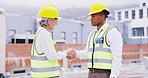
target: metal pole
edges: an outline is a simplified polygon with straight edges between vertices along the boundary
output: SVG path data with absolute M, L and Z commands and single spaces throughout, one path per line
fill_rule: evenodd
M 81 44 L 83 44 L 83 28 L 84 24 L 82 23 L 80 23 L 81 27 Z
M 140 64 L 142 64 L 143 53 L 143 49 L 142 38 L 142 33 L 140 36 L 140 50 L 139 48 L 140 54 Z

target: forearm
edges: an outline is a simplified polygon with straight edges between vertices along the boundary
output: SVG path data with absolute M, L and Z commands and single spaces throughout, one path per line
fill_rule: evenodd
M 111 71 L 110 78 L 114 78 L 113 77 L 117 78 L 117 77 L 119 74 L 121 67 L 121 62 L 122 58 L 120 56 L 116 58 L 115 56 L 114 59 L 112 61 L 112 67 Z
M 66 58 L 67 54 L 67 52 L 58 52 L 52 51 L 54 52 L 45 52 L 46 57 L 50 60 L 60 60 Z
M 81 59 L 87 59 L 87 51 L 86 50 L 82 50 L 80 51 L 76 51 L 76 57 L 80 58 Z

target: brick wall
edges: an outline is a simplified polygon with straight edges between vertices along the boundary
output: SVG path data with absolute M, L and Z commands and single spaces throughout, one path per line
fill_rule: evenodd
M 143 54 L 144 56 L 148 56 L 148 44 L 138 45 L 140 44 L 127 44 L 123 46 L 123 55 L 122 53 L 123 60 L 131 59 L 135 59 L 139 60 L 140 54 L 140 50 L 139 50 L 142 45 L 143 50 Z
M 27 67 L 31 66 L 30 65 L 30 58 L 31 46 L 33 45 L 29 44 L 6 44 L 6 72 L 10 70 L 12 68 Z M 127 44 L 123 46 L 123 56 L 122 54 L 123 60 L 133 59 L 135 59 L 139 60 L 139 49 L 140 45 L 132 44 Z M 85 48 L 85 45 L 83 44 L 56 44 L 55 46 L 57 51 L 61 51 L 66 50 L 70 48 L 77 49 L 77 50 L 81 50 Z M 86 59 L 80 59 L 76 58 L 68 61 L 69 62 L 68 67 L 71 67 L 72 62 L 73 63 L 86 62 Z M 143 44 L 143 52 L 144 56 L 148 56 L 148 44 Z M 59 63 L 61 67 L 62 65 L 62 60 L 59 60 Z
M 6 44 L 6 71 L 9 71 L 10 69 L 16 67 L 14 68 L 25 67 L 30 66 L 30 57 L 31 45 L 29 44 Z

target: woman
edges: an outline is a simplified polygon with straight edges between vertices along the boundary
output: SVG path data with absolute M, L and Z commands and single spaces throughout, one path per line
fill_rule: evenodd
M 31 57 L 31 74 L 33 78 L 46 78 L 44 77 L 52 78 L 56 78 L 59 74 L 59 70 L 60 70 L 58 62 L 58 60 L 62 59 L 66 57 L 74 57 L 72 56 L 68 56 L 66 55 L 72 53 L 72 51 L 67 53 L 68 52 L 56 52 L 55 49 L 53 41 L 50 33 L 49 32 L 49 31 L 54 29 L 54 26 L 58 24 L 57 19 L 58 21 L 59 15 L 57 7 L 51 4 L 49 4 L 47 5 L 42 8 L 41 9 L 38 15 L 38 16 L 42 18 L 41 19 L 39 22 L 40 26 L 37 31 L 35 35 L 35 36 L 32 48 Z

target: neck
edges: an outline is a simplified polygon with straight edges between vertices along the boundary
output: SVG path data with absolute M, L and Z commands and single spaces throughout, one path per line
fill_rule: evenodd
M 49 30 L 49 29 L 46 25 L 46 27 L 44 27 L 48 32 Z
M 105 23 L 105 21 L 101 23 L 97 26 L 97 30 L 99 31 L 99 30 Z

